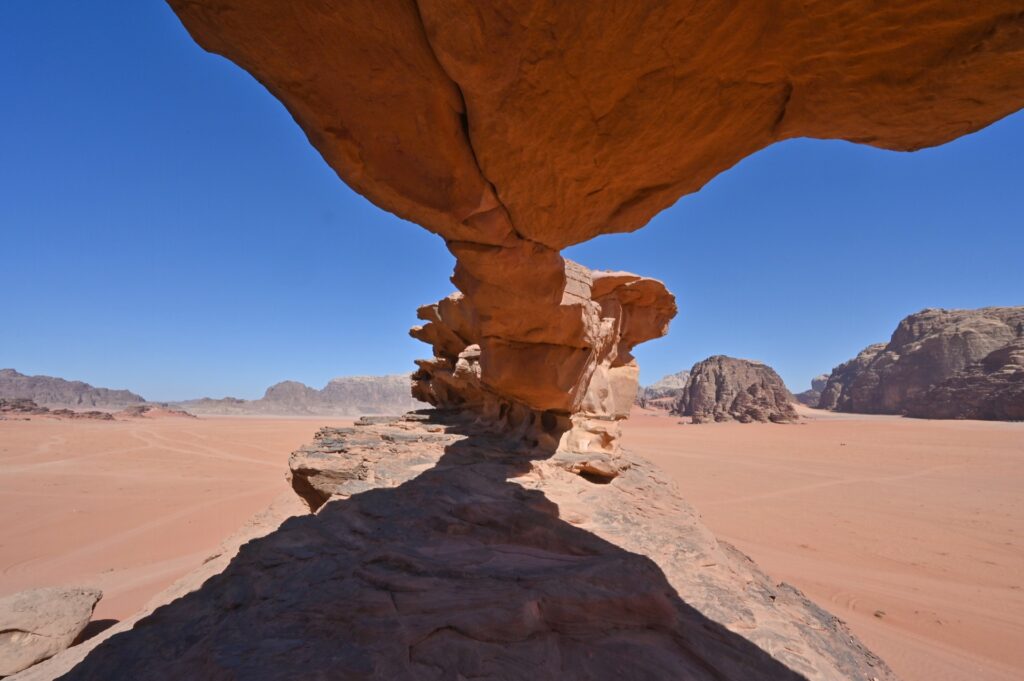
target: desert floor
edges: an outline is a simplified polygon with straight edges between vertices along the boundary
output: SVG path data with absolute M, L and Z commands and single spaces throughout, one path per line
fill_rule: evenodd
M 965 421 L 925 421 L 892 417 L 848 416 L 805 410 L 806 420 L 800 425 L 750 424 L 679 425 L 677 418 L 635 412 L 625 427 L 625 447 L 654 461 L 671 475 L 719 538 L 738 546 L 776 578 L 791 583 L 845 621 L 864 642 L 887 661 L 904 681 L 1005 681 L 1024 679 L 1024 424 Z
M 69 585 L 96 586 L 104 591 L 93 620 L 121 619 L 135 612 L 157 593 L 200 564 L 229 535 L 288 488 L 285 478 L 289 453 L 309 440 L 320 426 L 350 423 L 340 420 L 221 418 L 187 419 L 174 417 L 113 422 L 68 421 L 45 418 L 0 421 L 0 590 L 1 595 L 36 586 Z
M 740 424 L 680 425 L 671 417 L 637 411 L 625 427 L 625 446 L 656 462 L 672 476 L 717 535 L 743 549 L 778 579 L 790 582 L 843 619 L 865 643 L 885 658 L 905 681 L 1024 679 L 1024 424 L 919 421 L 892 417 L 852 417 L 809 411 L 802 425 Z M 132 613 L 163 588 L 199 564 L 232 532 L 284 491 L 287 455 L 323 425 L 341 425 L 343 421 L 251 418 L 157 419 L 111 423 L 38 419 L 0 423 L 0 595 L 37 585 L 95 585 L 106 591 L 94 619 L 120 619 Z

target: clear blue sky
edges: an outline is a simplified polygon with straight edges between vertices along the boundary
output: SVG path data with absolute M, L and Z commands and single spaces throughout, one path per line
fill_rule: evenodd
M 0 13 L 0 367 L 78 379 L 109 387 L 127 387 L 155 400 L 230 395 L 255 398 L 272 382 L 289 378 L 319 386 L 335 375 L 406 372 L 429 349 L 406 336 L 417 306 L 449 294 L 452 259 L 439 239 L 374 207 L 338 181 L 279 103 L 246 73 L 195 45 L 162 0 L 2 0 Z M 796 140 L 777 145 L 744 161 L 634 234 L 607 236 L 568 250 L 567 255 L 591 267 L 625 269 L 662 279 L 677 295 L 681 309 L 669 336 L 637 349 L 645 383 L 716 353 L 766 360 L 796 389 L 874 341 L 886 340 L 900 318 L 921 308 L 1024 304 L 1024 114 L 1016 114 L 975 135 L 936 149 L 904 155 L 833 141 Z

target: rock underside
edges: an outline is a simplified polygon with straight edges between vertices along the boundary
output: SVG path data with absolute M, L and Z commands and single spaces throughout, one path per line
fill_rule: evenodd
M 516 442 L 476 428 L 463 416 L 433 412 L 392 419 L 369 419 L 353 428 L 322 428 L 315 443 L 297 452 L 291 464 L 293 478 L 304 475 L 306 490 L 316 490 L 315 513 L 291 518 L 273 533 L 244 545 L 224 572 L 99 646 L 64 678 L 71 681 L 123 678 L 283 679 L 306 678 L 385 679 L 733 679 L 892 680 L 886 665 L 863 648 L 840 621 L 815 606 L 792 587 L 772 581 L 738 550 L 715 540 L 669 480 L 643 459 L 624 452 L 628 467 L 609 485 L 594 484 L 573 472 L 573 461 L 563 453 L 539 458 Z
M 772 368 L 760 362 L 717 355 L 695 364 L 691 370 L 687 383 L 673 409 L 672 413 L 683 416 L 689 416 L 694 424 L 725 421 L 782 423 L 796 421 L 799 417 L 793 405 L 794 398 L 785 386 L 782 380 Z
M 819 403 L 820 408 L 856 413 L 903 414 L 926 418 L 965 418 L 999 420 L 1018 420 L 1024 418 L 1024 365 L 1021 348 L 1024 341 L 1024 307 L 990 307 L 973 310 L 926 309 L 902 320 L 888 343 L 869 346 L 854 359 L 835 368 L 830 376 Z
M 21 592 L 0 598 L 0 677 L 14 674 L 52 656 L 69 647 L 88 625 L 95 607 L 103 593 L 94 589 L 40 588 Z

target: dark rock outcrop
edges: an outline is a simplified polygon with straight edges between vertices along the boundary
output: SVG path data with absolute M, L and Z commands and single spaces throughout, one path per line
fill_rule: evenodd
M 1014 400 L 1015 352 L 1010 346 L 1024 336 L 1024 307 L 990 307 L 971 310 L 926 309 L 902 320 L 888 343 L 869 346 L 854 359 L 833 369 L 819 404 L 821 408 L 854 413 L 901 414 L 913 411 L 915 416 L 938 418 L 996 418 L 976 415 L 1014 412 L 1016 407 L 1010 403 L 1005 411 L 997 404 L 1003 399 Z
M 758 421 L 782 423 L 795 421 L 799 418 L 792 403 L 794 399 L 776 372 L 770 367 L 760 362 L 717 355 L 708 358 L 694 365 L 686 385 L 673 409 L 674 414 L 691 417 L 693 423 L 736 421 L 746 423 Z
M 32 376 L 24 375 L 12 369 L 0 369 L 0 398 L 32 400 L 40 406 L 75 409 L 89 408 L 100 409 L 119 409 L 127 406 L 144 403 L 144 398 L 127 390 L 115 390 L 104 388 L 97 388 L 87 383 L 42 375 Z
M 674 374 L 666 375 L 658 381 L 648 386 L 639 388 L 635 404 L 641 407 L 668 411 L 673 408 L 686 384 L 690 374 L 686 369 Z
M 518 443 L 477 430 L 462 417 L 452 421 L 437 414 L 416 414 L 403 419 L 375 419 L 350 429 L 325 429 L 291 466 L 320 490 L 316 513 L 288 519 L 278 530 L 244 545 L 224 572 L 99 645 L 63 679 L 73 681 L 143 678 L 155 681 L 186 678 L 268 680 L 306 678 L 383 680 L 496 679 L 619 679 L 890 681 L 894 678 L 883 662 L 865 650 L 841 622 L 816 606 L 790 586 L 773 581 L 737 549 L 716 541 L 669 479 L 642 458 L 624 452 L 630 466 L 611 484 L 595 485 L 571 471 L 573 463 L 561 454 L 522 449 Z
M 794 396 L 797 402 L 809 407 L 818 408 L 824 390 L 827 384 L 829 378 L 829 374 L 822 374 L 812 379 L 810 389 L 796 394 Z

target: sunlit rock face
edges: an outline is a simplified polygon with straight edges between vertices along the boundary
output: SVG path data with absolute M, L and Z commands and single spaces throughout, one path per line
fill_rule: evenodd
M 457 260 L 453 281 L 463 296 L 437 308 L 457 317 L 467 335 L 447 336 L 435 359 L 421 366 L 418 395 L 439 404 L 460 403 L 507 421 L 548 419 L 564 450 L 614 449 L 614 426 L 622 411 L 619 392 L 636 379 L 629 348 L 664 332 L 672 298 L 659 283 L 629 275 L 593 275 L 562 260 L 560 249 L 605 233 L 630 231 L 743 158 L 777 141 L 799 136 L 837 138 L 903 151 L 939 144 L 978 129 L 1024 105 L 1024 17 L 1019 0 L 936 0 L 733 3 L 655 2 L 605 3 L 443 0 L 168 0 L 196 41 L 248 70 L 284 103 L 314 145 L 344 181 L 381 207 L 443 236 Z

